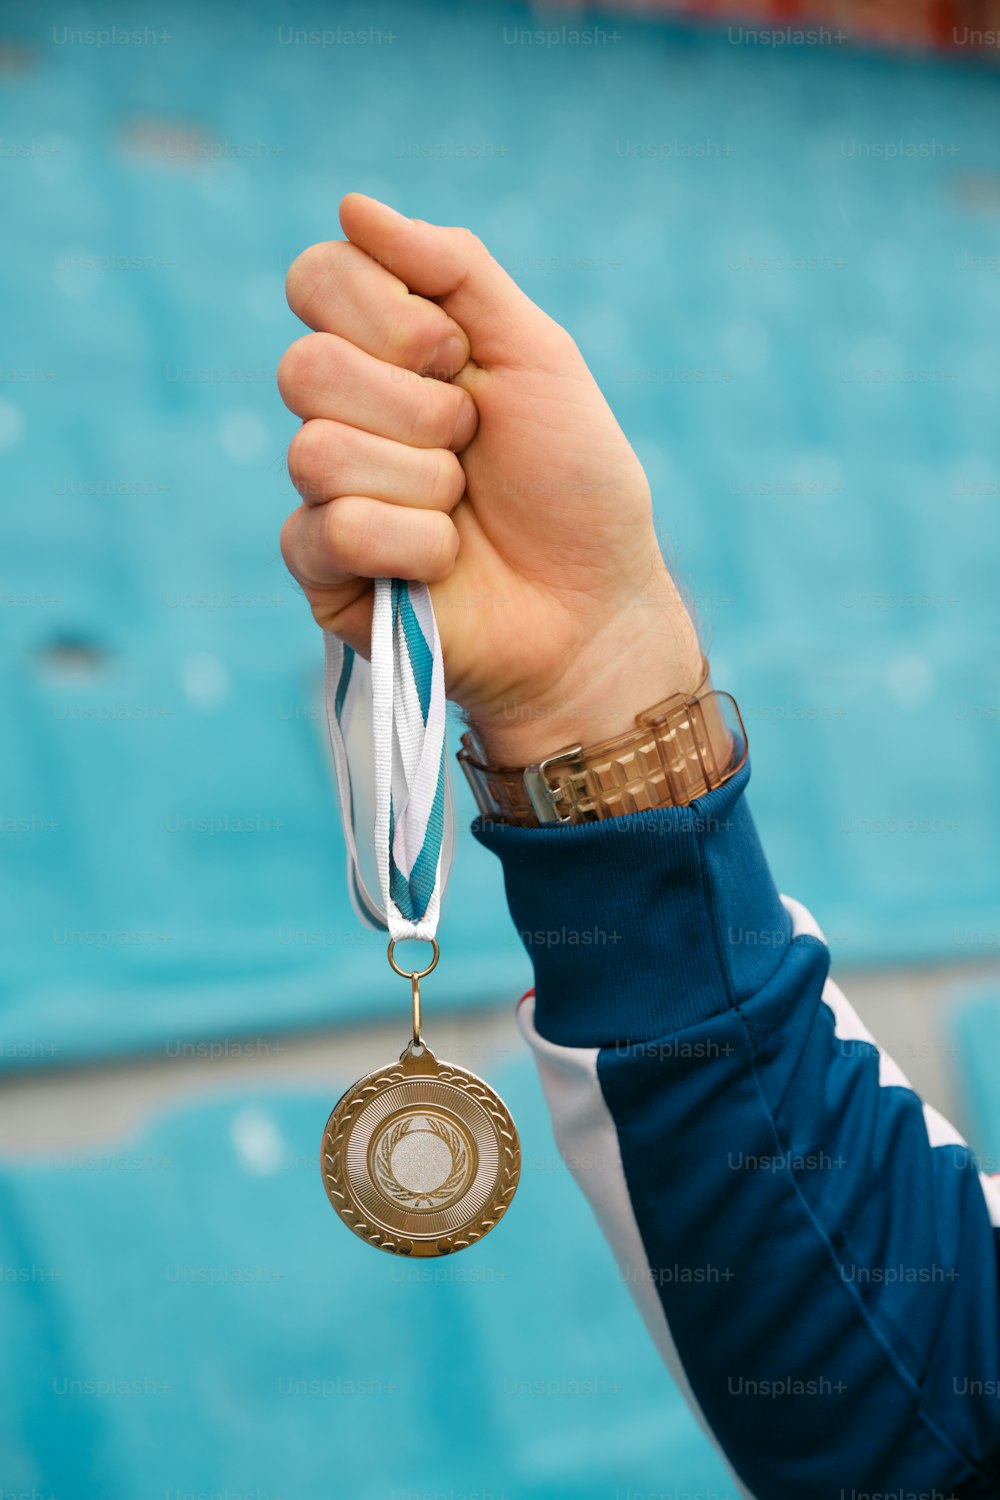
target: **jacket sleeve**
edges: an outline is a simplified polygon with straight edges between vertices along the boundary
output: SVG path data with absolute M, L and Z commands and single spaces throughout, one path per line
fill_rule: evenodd
M 882 1052 L 831 978 L 826 941 L 807 911 L 775 891 L 744 797 L 749 768 L 686 809 L 663 809 L 575 827 L 513 828 L 479 819 L 473 831 L 502 861 L 510 910 L 533 961 L 536 986 L 519 1007 L 520 1026 L 535 1051 L 560 1150 L 592 1205 L 654 1339 L 697 1416 L 724 1452 L 746 1495 L 761 1500 L 843 1500 L 847 1496 L 1000 1496 L 1000 1342 L 997 1247 L 1000 1187 L 981 1175 L 967 1145 Z

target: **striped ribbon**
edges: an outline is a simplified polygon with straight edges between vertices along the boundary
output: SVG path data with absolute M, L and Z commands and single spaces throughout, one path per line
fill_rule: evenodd
M 348 858 L 348 880 L 354 907 L 367 925 L 385 930 L 395 940 L 435 936 L 453 851 L 454 819 L 445 756 L 446 704 L 442 650 L 427 586 L 394 579 L 379 579 L 375 581 L 370 664 L 330 632 L 324 632 L 326 659 L 326 708 Z M 381 901 L 373 895 L 371 874 L 361 868 L 363 857 L 376 874 Z M 371 840 L 358 838 L 358 827 L 371 829 Z

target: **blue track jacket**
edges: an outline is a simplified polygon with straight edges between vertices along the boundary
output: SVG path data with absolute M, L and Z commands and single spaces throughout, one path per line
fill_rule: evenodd
M 534 963 L 535 989 L 519 1006 L 520 1026 L 535 1052 L 561 1152 L 593 1207 L 653 1337 L 701 1423 L 723 1451 L 745 1496 L 763 1500 L 941 1500 L 1000 1496 L 1000 1344 L 997 1243 L 1000 1184 L 982 1175 L 969 1148 L 950 1124 L 916 1095 L 898 1066 L 880 1049 L 829 974 L 830 956 L 822 933 L 806 909 L 776 892 L 744 796 L 749 767 L 693 805 L 575 826 L 520 829 L 478 819 L 473 831 L 502 861 L 510 910 Z

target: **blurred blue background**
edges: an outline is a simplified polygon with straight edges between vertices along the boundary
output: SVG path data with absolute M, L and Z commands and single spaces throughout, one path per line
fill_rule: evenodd
M 277 398 L 273 369 L 298 327 L 284 304 L 283 272 L 302 247 L 338 235 L 337 200 L 357 188 L 424 219 L 471 225 L 523 286 L 574 334 L 648 470 L 663 543 L 698 613 L 717 682 L 740 699 L 754 755 L 753 804 L 780 887 L 808 903 L 826 929 L 840 967 L 983 964 L 1000 946 L 996 551 L 1000 492 L 1000 81 L 975 60 L 874 56 L 842 46 L 779 50 L 735 44 L 732 33 L 588 12 L 606 40 L 589 46 L 527 44 L 532 11 L 498 4 L 169 4 L 0 7 L 0 456 L 5 486 L 0 575 L 4 731 L 0 745 L 0 1062 L 7 1076 L 9 1168 L 0 1180 L 0 1314 L 6 1352 L 1 1487 L 117 1499 L 214 1489 L 262 1496 L 613 1495 L 618 1490 L 735 1494 L 653 1357 L 607 1253 L 558 1163 L 527 1062 L 498 1067 L 526 1137 L 525 1187 L 508 1222 L 432 1284 L 414 1284 L 339 1230 L 323 1198 L 313 1157 L 326 1111 L 351 1074 L 337 1062 L 326 1092 L 272 1074 L 285 1038 L 377 1018 L 404 1020 L 380 947 L 351 914 L 321 711 L 321 641 L 278 555 L 280 521 L 296 503 L 283 463 L 295 422 Z M 447 959 L 426 998 L 431 1014 L 490 1015 L 531 983 L 491 857 L 463 835 L 441 935 Z M 128 1055 L 213 1060 L 262 1058 L 252 1084 L 193 1064 L 177 1099 L 95 1148 L 115 1086 L 140 1097 L 152 1074 L 97 1073 L 75 1114 L 47 1070 Z M 950 1044 L 955 1071 L 974 1068 L 986 1036 L 969 1023 Z M 1000 1152 L 984 1086 L 968 1115 Z M 60 1381 L 140 1384 L 137 1393 L 60 1390 Z M 562 1380 L 597 1382 L 591 1393 L 529 1393 Z M 398 1052 L 397 1023 L 364 1066 Z

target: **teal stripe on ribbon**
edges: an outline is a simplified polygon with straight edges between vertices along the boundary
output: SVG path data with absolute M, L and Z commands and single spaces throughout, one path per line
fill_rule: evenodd
M 390 807 L 390 857 L 389 861 L 390 893 L 401 913 L 409 920 L 416 922 L 422 919 L 430 903 L 434 890 L 444 829 L 445 783 L 445 766 L 442 758 L 434 800 L 428 820 L 424 842 L 408 880 L 399 870 L 391 852 L 395 826 L 395 809 Z
M 393 600 L 395 621 L 402 630 L 415 682 L 423 718 L 425 723 L 429 712 L 432 682 L 433 656 L 413 607 L 407 583 L 401 580 L 393 580 Z
M 340 720 L 350 681 L 355 658 L 355 653 L 353 649 L 345 644 L 343 648 L 343 662 L 336 690 L 334 709 L 338 721 Z
M 434 888 L 444 829 L 445 769 L 442 760 L 434 800 L 428 820 L 424 842 L 410 875 L 409 886 L 413 893 L 414 905 L 420 909 L 414 920 L 419 920 L 427 910 Z

